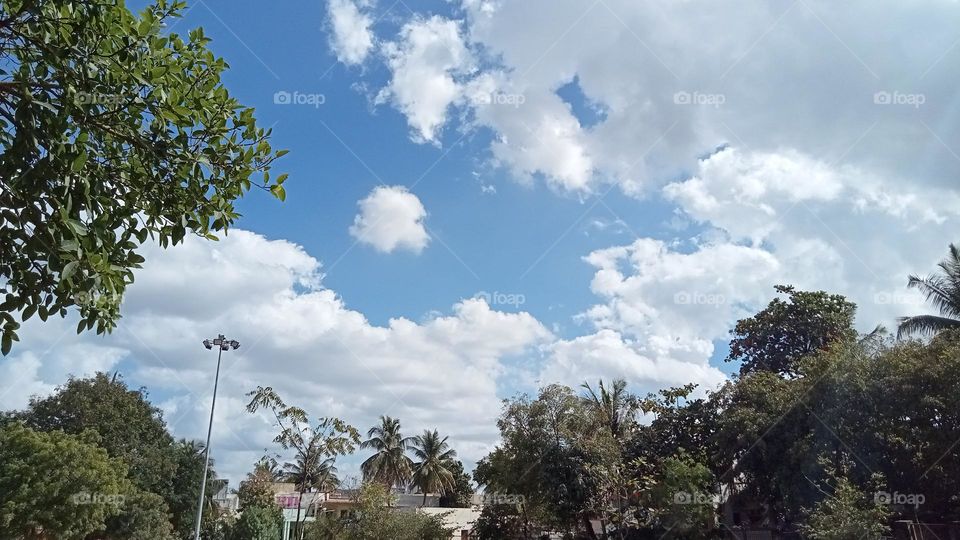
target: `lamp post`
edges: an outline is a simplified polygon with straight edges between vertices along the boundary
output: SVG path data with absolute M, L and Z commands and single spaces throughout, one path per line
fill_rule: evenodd
M 231 349 L 237 350 L 241 344 L 235 340 L 227 340 L 222 333 L 218 337 L 212 340 L 207 339 L 202 341 L 206 349 L 211 350 L 215 345 L 218 349 L 218 358 L 215 378 L 215 382 L 206 442 L 204 449 L 204 469 L 200 492 L 195 528 L 195 540 L 200 540 L 200 534 L 204 497 L 209 465 L 210 443 L 218 382 L 222 353 Z

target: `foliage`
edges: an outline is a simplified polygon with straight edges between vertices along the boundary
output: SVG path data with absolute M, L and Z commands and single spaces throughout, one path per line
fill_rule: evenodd
M 365 480 L 383 483 L 387 487 L 406 486 L 412 474 L 413 464 L 409 457 L 405 453 L 413 443 L 413 439 L 409 437 L 402 437 L 399 420 L 386 416 L 380 416 L 381 425 L 372 427 L 367 434 L 368 439 L 361 444 L 360 449 L 372 449 L 376 452 L 361 464 L 361 468 Z
M 386 487 L 376 481 L 363 484 L 357 499 L 358 506 L 356 519 L 347 521 L 321 520 L 308 524 L 305 538 L 311 540 L 335 539 L 340 540 L 378 540 L 388 538 L 398 540 L 449 540 L 453 531 L 444 527 L 443 516 L 428 515 L 415 511 L 401 511 L 393 508 L 392 496 Z
M 732 333 L 733 337 L 727 361 L 741 361 L 741 376 L 756 371 L 768 371 L 781 374 L 792 375 L 799 359 L 824 349 L 834 342 L 850 339 L 856 336 L 852 326 L 856 307 L 844 297 L 820 291 L 813 292 L 797 291 L 791 286 L 778 285 L 774 288 L 780 293 L 789 295 L 788 302 L 776 297 L 767 307 L 752 317 L 738 321 Z
M 283 473 L 276 469 L 276 461 L 271 458 L 264 457 L 255 464 L 253 471 L 247 474 L 247 478 L 241 482 L 238 491 L 238 502 L 241 510 L 249 506 L 259 506 L 266 507 L 275 504 L 275 495 L 272 487 L 272 483 L 280 481 Z
M 889 508 L 877 501 L 875 496 L 869 496 L 860 489 L 843 475 L 830 470 L 829 475 L 832 485 L 832 493 L 824 492 L 824 498 L 816 504 L 807 521 L 799 527 L 806 539 L 815 540 L 846 540 L 852 538 L 877 539 L 888 536 L 890 528 L 887 524 L 889 513 Z
M 176 540 L 166 502 L 158 494 L 136 490 L 125 498 L 121 513 L 110 520 L 106 528 L 110 532 L 108 537 L 120 540 Z
M 144 259 L 138 252 L 149 237 L 164 247 L 181 242 L 188 232 L 212 239 L 239 217 L 233 203 L 254 185 L 284 199 L 283 176 L 269 178 L 271 163 L 284 152 L 274 152 L 269 143 L 270 131 L 257 126 L 252 109 L 243 107 L 220 82 L 228 64 L 211 53 L 203 29 L 192 30 L 186 38 L 163 28 L 180 16 L 186 4 L 180 1 L 158 0 L 136 16 L 121 2 L 66 0 L 54 2 L 0 1 L 0 41 L 5 59 L 0 78 L 0 280 L 5 297 L 0 305 L 1 351 L 9 353 L 19 325 L 15 313 L 24 321 L 35 315 L 44 320 L 75 306 L 81 317 L 78 332 L 95 327 L 99 333 L 111 330 L 119 316 L 121 296 Z
M 18 415 L 28 427 L 41 431 L 61 430 L 71 434 L 78 434 L 86 430 L 96 431 L 99 435 L 99 444 L 113 457 L 121 458 L 127 465 L 131 479 L 138 488 L 169 498 L 173 494 L 171 480 L 177 468 L 173 451 L 173 439 L 168 432 L 160 410 L 149 403 L 145 390 L 132 390 L 117 376 L 100 373 L 86 379 L 72 378 L 48 397 L 31 399 L 29 408 Z
M 412 450 L 418 461 L 413 465 L 412 483 L 423 492 L 424 505 L 425 505 L 427 493 L 438 493 L 442 494 L 453 489 L 455 479 L 452 470 L 456 453 L 446 442 L 448 437 L 441 438 L 436 430 L 425 430 L 422 435 L 417 436 L 413 439 Z
M 471 506 L 473 498 L 475 492 L 472 483 L 470 475 L 465 472 L 461 461 L 456 460 L 451 463 L 450 470 L 453 476 L 453 487 L 445 492 L 440 499 L 440 506 L 447 508 L 467 508 Z
M 298 407 L 287 405 L 271 387 L 259 387 L 247 394 L 251 399 L 247 406 L 249 412 L 254 413 L 261 409 L 266 409 L 272 413 L 276 428 L 280 429 L 274 441 L 285 450 L 294 450 L 297 461 L 285 465 L 288 472 L 294 474 L 300 494 L 316 488 L 329 485 L 335 459 L 339 456 L 352 453 L 360 441 L 359 432 L 352 426 L 337 418 L 329 417 L 320 417 L 316 424 L 311 424 L 305 411 Z M 299 504 L 295 523 L 300 524 L 300 509 Z
M 282 511 L 275 505 L 269 506 L 249 506 L 244 509 L 231 530 L 230 540 L 275 540 L 281 537 L 282 519 Z
M 908 287 L 919 290 L 938 311 L 940 315 L 922 315 L 906 317 L 902 317 L 899 321 L 897 336 L 902 337 L 913 335 L 932 335 L 948 329 L 955 329 L 960 328 L 960 248 L 950 243 L 948 257 L 938 264 L 940 272 L 923 278 L 911 274 L 908 279 Z
M 697 539 L 710 537 L 715 526 L 714 522 L 715 516 L 714 509 L 718 502 L 714 487 L 713 475 L 706 466 L 685 455 L 681 454 L 663 460 L 662 467 L 656 474 L 656 480 L 650 489 L 643 495 L 651 509 L 650 518 L 666 536 L 667 532 L 673 538 Z
M 196 521 L 197 503 L 200 493 L 200 485 L 203 477 L 204 459 L 203 446 L 200 442 L 181 439 L 175 443 L 173 452 L 177 466 L 172 482 L 173 488 L 168 502 L 171 512 L 173 525 L 178 537 L 186 539 L 192 537 Z M 206 485 L 202 526 L 217 519 L 218 510 L 212 499 L 220 487 L 214 467 L 214 462 L 211 458 Z
M 126 478 L 126 465 L 119 459 L 109 457 L 106 451 L 96 446 L 96 434 L 89 432 L 76 436 L 57 431 L 47 433 L 39 432 L 15 423 L 0 427 L 0 533 L 4 537 L 33 536 L 42 530 L 44 535 L 67 539 L 79 539 L 90 533 L 104 529 L 107 520 L 120 514 L 125 497 L 131 492 L 132 486 Z

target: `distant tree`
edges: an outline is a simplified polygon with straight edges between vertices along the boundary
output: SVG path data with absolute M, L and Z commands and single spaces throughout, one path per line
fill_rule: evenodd
M 271 484 L 282 480 L 283 474 L 276 466 L 276 461 L 271 458 L 264 457 L 256 463 L 252 472 L 248 473 L 246 479 L 241 482 L 238 491 L 238 502 L 241 509 L 251 506 L 269 506 L 275 504 L 275 494 Z
M 121 458 L 127 464 L 131 480 L 142 490 L 159 494 L 169 502 L 173 494 L 172 478 L 176 475 L 177 465 L 173 438 L 168 431 L 160 410 L 149 402 L 145 390 L 130 390 L 119 376 L 97 373 L 94 377 L 83 379 L 72 378 L 48 397 L 31 399 L 28 409 L 17 415 L 28 427 L 45 432 L 59 430 L 72 434 L 79 434 L 87 430 L 96 431 L 100 437 L 99 444 L 113 457 Z
M 196 521 L 197 503 L 200 493 L 200 486 L 203 476 L 204 460 L 203 443 L 180 438 L 175 444 L 173 452 L 177 466 L 176 471 L 172 479 L 172 494 L 168 502 L 171 511 L 172 521 L 176 533 L 180 538 L 187 539 L 192 537 Z M 207 480 L 202 521 L 203 526 L 218 519 L 219 509 L 212 499 L 223 484 L 218 480 L 213 459 L 211 459 Z
M 111 531 L 107 535 L 109 539 L 122 540 L 175 540 L 180 537 L 175 535 L 167 505 L 159 495 L 139 490 L 135 490 L 124 499 L 120 514 L 108 520 L 106 530 Z
M 310 540 L 369 540 L 380 539 L 403 540 L 448 540 L 454 531 L 444 526 L 444 515 L 427 515 L 416 511 L 408 512 L 399 512 L 392 508 L 394 504 L 393 496 L 384 485 L 378 482 L 370 482 L 362 486 L 356 500 L 357 504 L 356 518 L 348 521 L 332 521 L 328 519 L 320 519 L 307 525 L 305 539 Z
M 825 486 L 831 491 L 823 490 L 823 498 L 814 507 L 807 520 L 800 528 L 805 538 L 812 540 L 847 540 L 852 538 L 875 539 L 885 538 L 889 535 L 890 529 L 887 523 L 890 514 L 889 507 L 877 500 L 875 496 L 866 494 L 840 472 L 830 470 L 829 475 L 830 485 Z
M 413 468 L 412 483 L 423 492 L 423 505 L 426 504 L 427 493 L 435 493 L 442 494 L 453 489 L 455 484 L 453 469 L 456 456 L 455 450 L 451 449 L 447 443 L 448 436 L 441 438 L 437 430 L 425 430 L 423 434 L 415 437 L 412 446 L 412 452 L 419 461 L 415 462 Z
M 447 508 L 467 508 L 472 506 L 472 502 L 475 491 L 470 476 L 464 470 L 463 463 L 458 460 L 454 460 L 451 464 L 450 470 L 454 478 L 454 483 L 453 488 L 443 493 L 440 499 L 440 506 Z
M 232 528 L 229 540 L 275 540 L 281 538 L 282 518 L 282 513 L 279 507 L 248 506 L 241 514 Z
M 301 408 L 287 405 L 271 387 L 259 387 L 246 395 L 251 398 L 247 406 L 249 412 L 254 413 L 261 409 L 265 409 L 272 413 L 275 426 L 279 431 L 274 441 L 285 450 L 293 450 L 302 481 L 297 487 L 300 501 L 305 492 L 322 482 L 323 477 L 329 478 L 330 469 L 338 456 L 352 453 L 360 441 L 359 432 L 352 426 L 337 418 L 329 417 L 320 417 L 316 424 L 311 424 L 306 412 Z M 301 506 L 299 503 L 295 523 L 300 524 Z M 304 529 L 300 527 L 300 539 L 304 534 Z M 327 467 L 326 472 L 321 471 L 322 467 Z
M 583 398 L 609 431 L 613 437 L 620 439 L 624 438 L 634 426 L 635 416 L 640 407 L 637 400 L 627 392 L 625 379 L 615 379 L 609 389 L 604 384 L 602 380 L 598 382 L 598 388 L 596 392 L 586 381 L 580 386 L 587 391 Z
M 75 305 L 81 319 L 77 332 L 96 327 L 98 333 L 111 330 L 119 316 L 121 296 L 145 258 L 138 252 L 149 237 L 163 246 L 180 243 L 188 233 L 210 238 L 229 227 L 238 216 L 234 202 L 255 186 L 284 199 L 283 175 L 271 180 L 268 173 L 274 160 L 284 152 L 274 152 L 269 143 L 270 131 L 257 126 L 252 109 L 242 106 L 221 83 L 227 63 L 212 54 L 202 28 L 191 31 L 186 39 L 170 30 L 172 21 L 183 15 L 184 1 L 157 0 L 135 16 L 122 1 L 60 0 L 53 2 L 3 0 L 0 4 L 0 39 L 6 64 L 0 80 L 0 284 L 0 351 L 7 355 L 17 337 L 18 318 L 64 316 Z
M 856 306 L 841 295 L 831 294 L 821 291 L 811 292 L 795 290 L 792 286 L 777 285 L 776 291 L 789 296 L 787 301 L 777 298 L 770 302 L 766 308 L 753 316 L 739 321 L 731 332 L 733 336 L 726 361 L 742 361 L 740 375 L 757 371 L 767 371 L 787 375 L 794 375 L 799 359 L 828 347 L 833 343 L 856 338 L 853 324 Z
M 0 533 L 6 538 L 80 538 L 105 528 L 107 520 L 121 514 L 125 500 L 132 490 L 132 486 L 126 478 L 126 466 L 122 460 L 109 457 L 106 451 L 95 445 L 96 434 L 91 432 L 76 436 L 57 431 L 46 433 L 35 431 L 14 422 L 0 428 Z
M 365 480 L 379 482 L 390 488 L 397 486 L 405 486 L 409 483 L 413 467 L 413 462 L 406 454 L 413 444 L 413 437 L 402 437 L 400 421 L 388 416 L 380 416 L 381 425 L 370 428 L 367 433 L 368 439 L 361 443 L 360 449 L 372 449 L 376 452 L 362 463 L 361 468 Z
M 923 278 L 911 274 L 908 279 L 908 287 L 921 291 L 929 302 L 937 309 L 940 315 L 920 315 L 900 318 L 897 334 L 898 338 L 914 335 L 927 335 L 936 334 L 944 330 L 960 328 L 960 248 L 950 243 L 948 257 L 939 263 L 940 272 Z

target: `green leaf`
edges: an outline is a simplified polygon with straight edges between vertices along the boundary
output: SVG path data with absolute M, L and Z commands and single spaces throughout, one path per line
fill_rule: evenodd
M 285 202 L 285 188 L 281 185 L 274 185 L 270 187 L 271 193 L 278 199 Z
M 71 170 L 74 172 L 78 172 L 82 170 L 88 158 L 88 154 L 84 150 L 75 158 L 71 164 Z
M 5 356 L 9 353 L 12 347 L 12 337 L 13 333 L 9 331 L 5 331 L 2 336 L 2 339 L 0 339 L 0 353 Z
M 61 272 L 61 281 L 67 281 L 74 274 L 77 269 L 79 265 L 79 261 L 72 261 L 66 264 Z

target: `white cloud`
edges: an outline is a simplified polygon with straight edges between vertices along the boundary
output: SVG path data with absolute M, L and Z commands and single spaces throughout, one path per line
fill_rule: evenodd
M 358 203 L 360 210 L 349 230 L 350 234 L 359 241 L 372 246 L 379 251 L 389 253 L 397 249 L 405 249 L 419 254 L 427 245 L 430 239 L 423 222 L 427 214 L 420 200 L 403 186 L 378 186 L 369 195 Z
M 398 41 L 385 44 L 383 51 L 392 76 L 388 86 L 383 89 L 377 97 L 377 103 L 391 102 L 406 116 L 415 140 L 436 143 L 439 131 L 446 122 L 448 110 L 452 104 L 461 98 L 463 90 L 460 78 L 472 69 L 472 56 L 463 41 L 458 22 L 438 16 L 434 16 L 426 19 L 415 18 L 402 27 Z
M 361 7 L 365 7 L 365 2 L 350 0 L 330 0 L 328 5 L 331 28 L 331 46 L 336 54 L 339 61 L 349 65 L 355 65 L 363 63 L 374 46 L 374 36 L 371 29 L 372 19 L 368 14 L 361 11 Z

